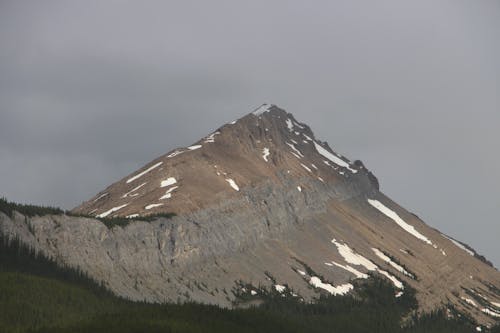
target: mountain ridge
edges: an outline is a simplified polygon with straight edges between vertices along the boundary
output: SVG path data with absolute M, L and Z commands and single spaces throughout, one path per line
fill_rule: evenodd
M 234 122 L 226 124 L 186 148 L 177 148 L 155 159 L 137 171 L 120 180 L 81 205 L 74 208 L 72 212 L 96 215 L 100 217 L 115 216 L 139 216 L 154 212 L 184 212 L 190 208 L 178 203 L 174 198 L 178 193 L 184 201 L 191 201 L 193 208 L 198 209 L 210 203 L 210 199 L 197 197 L 193 192 L 201 191 L 209 187 L 215 188 L 216 193 L 224 192 L 239 191 L 240 187 L 257 182 L 264 178 L 272 178 L 275 172 L 272 168 L 290 173 L 291 167 L 299 177 L 304 175 L 306 171 L 316 176 L 317 180 L 324 181 L 322 174 L 335 181 L 342 176 L 348 177 L 355 174 L 360 170 L 366 170 L 369 174 L 372 181 L 378 185 L 376 178 L 367 171 L 361 161 L 353 163 L 343 156 L 334 152 L 327 143 L 317 140 L 309 126 L 298 122 L 293 115 L 273 105 L 265 104 Z M 178 165 L 185 165 L 189 168 L 196 168 L 197 174 L 184 174 Z M 289 163 L 295 160 L 310 160 L 303 163 Z M 330 169 L 339 170 L 334 175 Z M 201 169 L 213 169 L 209 173 Z M 197 185 L 197 178 L 203 178 Z M 161 188 L 165 188 L 165 192 L 161 194 Z M 151 192 L 156 194 L 156 198 L 152 197 Z M 183 192 L 183 185 L 188 188 Z M 309 159 L 314 155 L 314 161 Z M 303 152 L 308 156 L 304 158 Z

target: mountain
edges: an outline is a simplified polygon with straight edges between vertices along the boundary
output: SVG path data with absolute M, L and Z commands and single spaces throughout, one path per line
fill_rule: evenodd
M 273 105 L 263 105 L 253 112 L 236 121 L 224 125 L 204 138 L 185 148 L 178 148 L 156 159 L 106 189 L 73 210 L 71 215 L 48 215 L 31 217 L 16 213 L 11 217 L 0 213 L 0 230 L 64 264 L 81 269 L 117 294 L 133 300 L 155 302 L 192 300 L 232 307 L 242 293 L 250 304 L 258 303 L 260 295 L 266 288 L 309 301 L 322 294 L 337 295 L 355 293 L 359 282 L 378 275 L 393 284 L 396 290 L 394 297 L 398 298 L 414 288 L 421 313 L 450 306 L 485 326 L 492 325 L 500 319 L 500 273 L 470 248 L 432 228 L 380 192 L 377 178 L 359 161 L 352 162 L 315 137 L 310 128 L 285 111 Z M 111 221 L 120 221 L 121 225 L 110 227 Z

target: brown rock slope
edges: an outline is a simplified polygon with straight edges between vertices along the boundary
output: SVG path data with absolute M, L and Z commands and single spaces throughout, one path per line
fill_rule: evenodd
M 223 127 L 187 148 L 179 148 L 155 160 L 111 186 L 77 208 L 73 212 L 103 217 L 128 216 L 132 221 L 127 226 L 108 228 L 96 219 L 65 216 L 49 216 L 26 219 L 18 214 L 14 220 L 0 214 L 0 229 L 21 239 L 64 263 L 80 267 L 122 296 L 149 301 L 172 301 L 188 299 L 231 306 L 234 287 L 258 298 L 260 285 L 309 299 L 321 293 L 341 294 L 353 291 L 352 280 L 368 278 L 368 274 L 379 274 L 395 284 L 397 297 L 404 292 L 404 284 L 415 287 L 421 311 L 428 311 L 450 303 L 482 324 L 492 324 L 500 318 L 500 272 L 478 259 L 474 252 L 432 228 L 379 192 L 377 179 L 359 162 L 352 163 L 315 138 L 309 127 L 296 121 L 293 116 L 275 106 L 263 105 L 259 110 Z M 134 217 L 165 212 L 177 213 L 173 219 L 160 218 L 152 222 L 135 221 Z M 237 281 L 242 281 L 253 286 L 242 288 Z

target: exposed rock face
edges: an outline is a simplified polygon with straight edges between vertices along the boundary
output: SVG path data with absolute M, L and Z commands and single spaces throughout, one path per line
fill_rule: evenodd
M 296 121 L 293 116 L 274 106 L 265 105 L 258 110 L 231 124 L 227 124 L 189 148 L 177 149 L 153 161 L 76 208 L 75 212 L 98 216 L 132 216 L 130 225 L 109 229 L 97 219 L 65 216 L 48 216 L 28 218 L 18 214 L 12 219 L 0 213 L 0 230 L 16 237 L 64 263 L 80 267 L 118 294 L 132 299 L 158 302 L 190 299 L 229 306 L 234 297 L 232 291 L 238 280 L 281 290 L 284 285 L 309 300 L 321 293 L 341 294 L 353 290 L 349 280 L 367 277 L 366 273 L 383 275 L 404 293 L 403 282 L 415 288 L 421 309 L 425 312 L 450 302 L 483 324 L 492 323 L 500 317 L 500 273 L 402 208 L 378 191 L 378 179 L 359 162 L 352 163 L 315 138 L 309 127 Z M 172 211 L 178 215 L 171 219 L 160 218 L 152 222 L 133 221 L 133 216 Z

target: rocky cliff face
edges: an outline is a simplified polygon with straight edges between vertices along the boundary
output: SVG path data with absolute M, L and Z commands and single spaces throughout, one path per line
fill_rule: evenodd
M 231 306 L 235 289 L 258 299 L 261 285 L 311 300 L 321 293 L 342 294 L 353 291 L 353 279 L 365 279 L 374 273 L 387 278 L 397 289 L 396 298 L 405 292 L 405 284 L 415 287 L 421 310 L 428 311 L 450 303 L 483 324 L 492 323 L 500 317 L 500 273 L 476 258 L 474 252 L 430 227 L 379 192 L 377 179 L 359 162 L 352 163 L 346 158 L 332 151 L 327 144 L 316 139 L 309 127 L 296 121 L 293 116 L 274 106 L 264 105 L 253 113 L 220 128 L 205 138 L 186 148 L 179 148 L 157 159 L 111 186 L 75 209 L 75 213 L 101 217 L 126 216 L 130 218 L 128 226 L 108 228 L 97 219 L 61 215 L 27 218 L 17 213 L 13 219 L 0 213 L 0 230 L 22 240 L 63 263 L 79 267 L 120 295 L 133 299 L 158 302 L 188 299 Z M 172 219 L 159 218 L 151 222 L 136 221 L 137 217 L 165 212 L 177 213 Z M 249 285 L 241 287 L 239 280 Z

